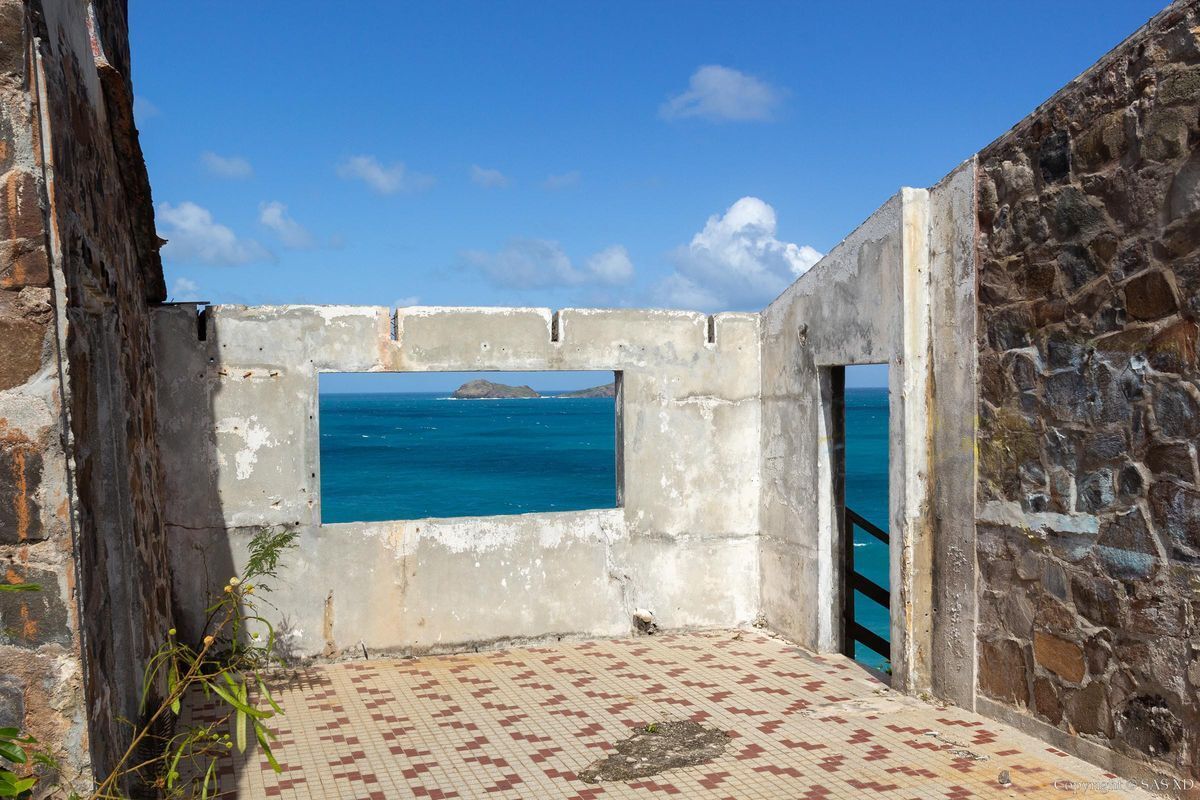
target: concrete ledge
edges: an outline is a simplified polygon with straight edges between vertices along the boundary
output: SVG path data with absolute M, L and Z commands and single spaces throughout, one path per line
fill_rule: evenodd
M 299 527 L 296 551 L 289 554 L 269 597 L 283 649 L 292 657 L 334 657 L 346 650 L 362 649 L 408 655 L 448 649 L 468 649 L 495 639 L 528 639 L 550 634 L 612 636 L 630 633 L 632 609 L 626 599 L 626 571 L 614 563 L 614 545 L 626 538 L 620 509 L 578 512 Z M 245 566 L 248 543 L 259 528 L 188 530 L 170 528 L 169 537 L 183 636 L 197 637 L 206 601 Z

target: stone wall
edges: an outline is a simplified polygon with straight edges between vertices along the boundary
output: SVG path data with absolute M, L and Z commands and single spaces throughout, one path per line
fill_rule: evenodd
M 1177 3 L 979 155 L 978 210 L 979 410 L 978 555 L 980 565 L 979 684 L 987 710 L 1040 720 L 1039 733 L 1104 761 L 1110 752 L 1163 769 L 1200 776 L 1200 634 L 1197 621 L 1200 580 L 1200 486 L 1196 459 L 1200 420 L 1200 365 L 1197 361 L 1197 319 L 1200 309 L 1200 22 L 1197 2 Z
M 263 527 L 290 526 L 299 531 L 299 547 L 272 593 L 290 653 L 302 657 L 388 652 L 406 654 L 463 650 L 512 640 L 630 634 L 636 608 L 650 609 L 664 629 L 749 624 L 759 612 L 758 574 L 759 320 L 758 315 L 600 309 L 405 308 L 313 306 L 208 307 L 199 325 L 195 306 L 160 307 L 154 314 L 159 368 L 160 430 L 181 634 L 192 635 L 204 618 L 205 598 L 242 567 L 249 537 Z M 321 524 L 318 383 L 320 372 L 602 370 L 618 372 L 620 508 L 471 518 Z
M 18 0 L 0 2 L 0 369 L 0 580 L 9 583 L 36 583 L 41 590 L 28 593 L 0 593 L 0 726 L 20 726 L 59 750 L 68 777 L 88 770 L 86 720 L 80 652 L 81 634 L 75 600 L 75 561 L 73 552 L 57 330 L 46 213 L 46 187 L 36 82 L 38 50 L 29 7 Z
M 4 712 L 60 753 L 66 781 L 87 785 L 89 767 L 102 774 L 124 748 L 130 730 L 118 718 L 137 719 L 142 666 L 170 625 L 170 594 L 162 529 L 148 304 L 164 298 L 147 178 L 133 122 L 125 5 L 120 0 L 0 2 L 0 108 L 0 168 L 4 169 L 0 270 L 0 551 L 5 580 L 38 582 L 40 592 L 0 597 L 0 690 Z

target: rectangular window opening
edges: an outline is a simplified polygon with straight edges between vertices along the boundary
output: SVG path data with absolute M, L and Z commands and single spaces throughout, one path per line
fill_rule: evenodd
M 889 444 L 889 419 L 888 368 L 885 363 L 834 368 L 842 371 L 842 396 L 834 398 L 835 407 L 840 405 L 841 429 L 840 483 L 843 553 L 843 651 L 864 665 L 886 672 L 890 669 L 890 658 L 879 649 L 890 650 Z
M 322 523 L 359 522 L 569 511 L 621 506 L 620 371 L 550 372 L 495 372 L 327 373 L 319 376 L 320 502 Z

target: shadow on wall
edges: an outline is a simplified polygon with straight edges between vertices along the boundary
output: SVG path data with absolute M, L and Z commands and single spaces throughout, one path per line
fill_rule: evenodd
M 187 407 L 192 414 L 185 427 L 168 417 L 160 421 L 160 428 L 175 426 L 188 432 L 187 460 L 196 466 L 188 471 L 189 493 L 189 508 L 201 507 L 209 509 L 213 520 L 224 519 L 224 510 L 218 485 L 219 472 L 215 399 L 223 384 L 210 374 L 217 368 L 206 352 L 219 349 L 215 327 L 208 324 L 206 307 L 197 307 L 195 311 L 195 357 L 188 385 L 171 389 L 191 393 L 194 397 Z M 198 584 L 210 589 L 224 584 L 236 571 L 229 536 L 207 536 L 205 531 L 196 529 L 177 503 L 167 503 L 165 510 L 165 528 L 172 565 L 187 564 L 203 575 L 202 580 L 180 581 L 177 575 L 172 585 L 173 603 L 180 640 L 198 650 L 209 629 L 192 625 L 192 618 L 178 609 L 194 606 L 195 602 L 186 602 L 177 595 L 181 591 L 190 591 Z M 219 786 L 222 791 L 231 790 L 238 782 L 238 777 L 246 767 L 257 768 L 257 744 L 251 736 L 245 755 L 219 760 L 218 781 L 232 781 L 232 786 Z M 182 719 L 199 723 L 205 721 L 201 698 L 193 698 L 193 708 L 185 711 Z M 172 453 L 171 460 L 179 458 L 180 453 Z

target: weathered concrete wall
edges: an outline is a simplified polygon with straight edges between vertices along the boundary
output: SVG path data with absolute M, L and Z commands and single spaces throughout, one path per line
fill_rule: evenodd
M 894 363 L 901 338 L 900 321 L 903 199 L 897 195 L 764 310 L 762 328 L 762 571 L 762 603 L 768 624 L 816 651 L 838 650 L 838 576 L 836 569 L 841 530 L 831 499 L 830 437 L 819 368 L 833 364 Z M 893 403 L 889 423 L 893 431 L 902 428 Z M 889 484 L 894 492 L 898 486 L 893 473 Z M 889 379 L 896 380 L 899 371 L 890 368 Z M 899 519 L 890 519 L 890 527 L 898 529 Z
M 1177 3 L 979 155 L 979 424 L 978 551 L 981 564 L 979 650 L 981 709 L 1022 722 L 1053 742 L 1129 772 L 1131 759 L 1150 762 L 1154 770 L 1200 775 L 1200 632 L 1197 626 L 1197 588 L 1200 584 L 1200 482 L 1195 455 L 1200 426 L 1200 365 L 1197 361 L 1197 319 L 1200 309 L 1200 16 L 1196 2 Z
M 889 468 L 892 610 L 892 662 L 895 686 L 912 691 L 929 689 L 970 707 L 973 701 L 974 636 L 973 417 L 962 412 L 974 405 L 974 163 L 968 162 L 930 190 L 902 190 L 764 311 L 762 344 L 763 402 L 762 447 L 762 601 L 768 624 L 817 650 L 840 648 L 842 526 L 834 490 L 836 464 L 828 367 L 875 363 L 889 364 L 890 427 Z
M 0 2 L 0 100 L 4 209 L 0 266 L 0 551 L 7 581 L 39 583 L 39 593 L 0 596 L 0 685 L 7 722 L 21 723 L 62 758 L 66 778 L 87 786 L 89 766 L 102 773 L 128 742 L 129 730 L 117 718 L 137 719 L 142 664 L 161 638 L 170 620 L 167 562 L 159 512 L 152 359 L 147 302 L 162 300 L 162 282 L 148 184 L 133 123 L 125 6 L 116 0 Z
M 927 490 L 928 456 L 929 335 L 928 192 L 904 189 L 765 309 L 763 324 L 762 528 L 763 606 L 769 624 L 816 650 L 834 650 L 840 646 L 840 554 L 842 531 L 833 489 L 835 477 L 827 366 L 879 363 L 889 364 L 891 445 L 889 451 L 892 612 L 892 663 L 898 686 L 928 686 L 929 592 L 912 584 L 913 570 L 928 570 Z
M 927 580 L 932 581 L 930 683 L 933 694 L 969 709 L 975 709 L 977 574 L 975 531 L 976 416 L 972 413 L 977 403 L 975 209 L 976 162 L 972 158 L 930 189 L 929 211 L 930 337 L 930 396 L 929 405 L 931 462 L 927 480 L 929 487 L 930 567 Z
M 749 623 L 758 612 L 758 315 L 718 314 L 711 321 L 702 314 L 662 311 L 501 309 L 400 309 L 394 326 L 388 309 L 353 307 L 212 307 L 205 312 L 205 339 L 198 338 L 196 308 L 180 305 L 156 311 L 160 428 L 169 502 L 168 523 L 184 630 L 196 624 L 209 587 L 217 587 L 241 565 L 249 536 L 259 527 L 289 525 L 301 529 L 301 547 L 273 596 L 295 655 L 331 655 L 360 649 L 415 652 L 468 647 L 483 642 L 552 635 L 610 635 L 630 632 L 634 608 L 651 608 L 665 628 Z M 623 501 L 621 509 L 464 519 L 320 525 L 317 390 L 321 371 L 557 370 L 619 370 Z

